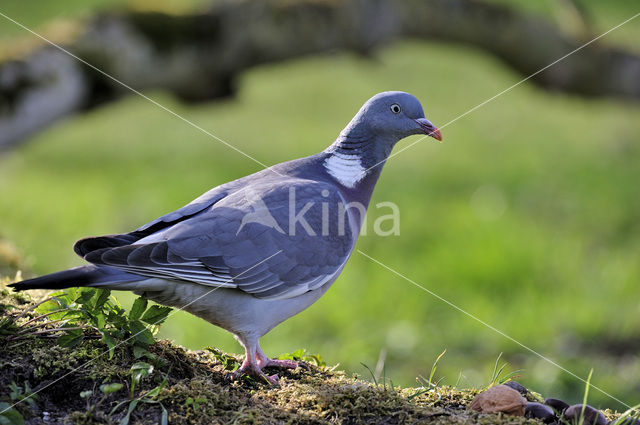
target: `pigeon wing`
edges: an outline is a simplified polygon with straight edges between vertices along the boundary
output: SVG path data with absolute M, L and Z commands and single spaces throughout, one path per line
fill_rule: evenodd
M 355 234 L 342 198 L 336 187 L 326 183 L 291 178 L 276 182 L 250 184 L 220 200 L 208 208 L 165 229 L 157 232 L 130 245 L 95 250 L 84 258 L 95 264 L 108 265 L 141 275 L 188 281 L 205 285 L 236 288 L 260 298 L 289 298 L 320 287 L 334 277 L 346 263 L 355 242 Z M 249 215 L 251 220 L 242 220 Z

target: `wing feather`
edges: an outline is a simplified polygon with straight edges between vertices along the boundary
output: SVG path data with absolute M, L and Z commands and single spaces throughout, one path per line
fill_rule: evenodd
M 211 208 L 201 210 L 189 216 L 197 207 L 192 207 L 176 215 L 168 215 L 142 227 L 142 231 L 167 224 L 151 235 L 138 239 L 125 235 L 86 243 L 85 259 L 95 264 L 116 267 L 128 272 L 146 276 L 191 282 L 216 287 L 235 288 L 260 298 L 272 299 L 293 297 L 322 286 L 340 271 L 351 253 L 356 237 L 349 226 L 340 235 L 336 230 L 327 234 L 309 234 L 299 227 L 293 232 L 283 232 L 289 225 L 287 202 L 291 187 L 297 188 L 295 206 L 299 212 L 306 204 L 322 199 L 332 202 L 343 202 L 340 193 L 330 184 L 298 179 L 290 179 L 276 184 L 272 182 L 264 186 L 256 185 L 251 188 L 257 192 L 276 226 L 268 226 L 258 220 L 242 220 L 249 214 L 256 214 L 250 198 L 240 191 L 220 198 Z M 318 226 L 322 217 L 318 204 L 316 210 L 309 209 L 308 221 Z M 131 240 L 129 244 L 117 245 Z

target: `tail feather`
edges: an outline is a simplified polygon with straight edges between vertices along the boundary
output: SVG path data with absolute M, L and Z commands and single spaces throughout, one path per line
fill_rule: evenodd
M 116 286 L 123 283 L 139 281 L 147 278 L 139 275 L 128 273 L 118 269 L 111 267 L 89 265 L 74 268 L 23 281 L 10 284 L 16 291 L 35 289 L 61 289 L 70 287 L 91 286 L 108 287 L 112 284 Z
M 77 241 L 74 246 L 74 250 L 79 256 L 84 257 L 91 252 L 100 249 L 117 247 L 131 244 L 135 242 L 145 235 L 140 232 L 134 232 L 127 234 L 110 235 L 104 236 L 83 238 Z

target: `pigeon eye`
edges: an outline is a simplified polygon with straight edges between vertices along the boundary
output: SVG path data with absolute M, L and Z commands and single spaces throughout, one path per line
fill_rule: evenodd
M 390 106 L 390 108 L 391 112 L 395 114 L 396 114 L 400 113 L 402 109 L 401 108 L 399 104 L 395 103 Z

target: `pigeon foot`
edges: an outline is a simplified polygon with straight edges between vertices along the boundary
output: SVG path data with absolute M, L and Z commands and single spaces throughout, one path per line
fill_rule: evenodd
M 245 358 L 239 369 L 229 375 L 229 380 L 236 380 L 244 376 L 251 376 L 259 381 L 269 385 L 278 386 L 278 380 L 279 378 L 277 374 L 271 375 L 264 374 L 264 368 L 296 369 L 299 365 L 297 361 L 289 360 L 271 359 L 264 353 L 256 342 L 255 345 L 245 344 Z
M 295 369 L 299 366 L 298 362 L 291 360 L 287 360 L 271 359 L 258 347 L 256 351 L 256 361 L 260 369 L 267 367 L 271 367 L 285 369 Z
M 266 361 L 262 361 L 258 360 L 259 364 L 261 368 L 270 367 L 285 369 L 295 369 L 299 366 L 298 362 L 291 360 L 287 360 L 271 359 L 267 358 Z
M 252 364 L 245 361 L 241 367 L 234 372 L 229 375 L 229 380 L 234 381 L 239 379 L 243 376 L 249 376 L 259 381 L 269 385 L 278 386 L 278 375 L 276 374 L 270 376 L 264 373 L 256 364 Z

